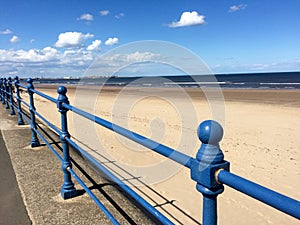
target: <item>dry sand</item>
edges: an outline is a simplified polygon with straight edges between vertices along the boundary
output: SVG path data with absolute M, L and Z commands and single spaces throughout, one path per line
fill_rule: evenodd
M 197 127 L 202 120 L 209 119 L 216 119 L 223 125 L 225 132 L 221 145 L 226 159 L 231 163 L 231 172 L 251 180 L 296 199 L 300 199 L 300 90 L 223 90 L 221 94 L 210 89 L 202 91 L 194 89 L 124 88 L 105 88 L 100 91 L 95 87 L 69 87 L 68 96 L 72 104 L 108 120 L 146 136 L 194 157 L 200 145 L 196 133 Z M 114 171 L 130 185 L 135 185 L 134 189 L 153 205 L 170 217 L 177 224 L 196 224 L 195 220 L 201 223 L 202 211 L 202 198 L 195 188 L 195 182 L 190 179 L 189 169 L 178 166 L 168 160 L 119 136 L 108 130 L 78 117 L 69 112 L 69 128 L 72 135 L 88 145 L 87 150 Z M 225 191 L 218 198 L 218 206 L 219 224 L 242 224 L 246 225 L 259 224 L 299 224 L 299 221 L 236 191 L 226 186 Z M 55 104 L 40 98 L 35 101 L 36 109 L 58 126 L 60 119 Z M 55 89 L 51 86 L 36 86 L 37 89 L 56 98 L 57 94 Z

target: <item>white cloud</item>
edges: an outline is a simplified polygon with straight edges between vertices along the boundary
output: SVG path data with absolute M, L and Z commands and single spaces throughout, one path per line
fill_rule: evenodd
M 46 47 L 42 50 L 42 54 L 43 53 L 46 55 L 50 55 L 48 54 L 53 55 L 54 55 L 58 52 L 57 49 L 53 48 L 49 46 L 47 47 Z
M 120 13 L 114 16 L 116 17 L 114 18 L 119 19 L 125 16 L 125 14 L 124 13 Z
M 149 69 L 148 65 L 153 65 L 160 61 L 164 58 L 161 54 L 155 53 L 151 51 L 145 51 L 141 50 L 141 51 L 135 50 L 137 51 L 132 51 L 124 53 L 119 53 L 119 51 L 114 51 L 108 54 L 109 55 L 104 54 L 101 58 L 101 60 L 94 61 L 92 66 L 86 75 L 90 76 L 109 75 L 116 74 L 120 72 L 120 74 L 128 76 L 139 76 L 142 74 Z M 135 72 L 133 71 L 138 68 L 138 71 Z M 141 70 L 143 73 L 140 73 Z M 161 70 L 156 70 L 159 71 Z M 122 73 L 125 72 L 127 73 Z
M 231 13 L 234 12 L 245 9 L 247 6 L 246 4 L 238 4 L 240 5 L 236 5 L 230 6 L 230 7 L 228 11 L 229 12 Z
M 61 33 L 59 34 L 57 42 L 55 44 L 56 47 L 62 47 L 67 48 L 74 47 L 78 47 L 82 46 L 87 39 L 95 37 L 94 36 L 94 35 L 87 33 L 88 34 L 84 34 L 80 32 L 64 32 L 66 33 Z
M 47 46 L 49 47 L 46 47 L 41 50 L 35 49 L 31 49 L 27 51 L 23 50 L 15 50 L 17 51 L 11 50 L 0 50 L 1 55 L 0 60 L 2 62 L 15 62 L 19 63 L 32 62 L 44 62 L 51 61 L 56 59 L 58 55 L 58 51 L 54 48 Z
M 93 44 L 90 44 L 87 48 L 87 50 L 91 51 L 94 50 L 98 50 L 101 44 L 101 40 L 95 40 L 91 43 Z
M 15 35 L 10 39 L 11 44 L 12 43 L 15 43 L 19 41 L 19 37 Z
M 67 50 L 62 53 L 60 57 L 60 64 L 65 65 L 63 66 L 67 65 L 75 68 L 78 66 L 88 66 L 94 59 L 94 57 L 91 51 L 85 51 L 82 47 L 81 49 L 71 50 Z
M 126 60 L 130 62 L 133 61 L 144 61 L 153 60 L 160 56 L 159 54 L 155 54 L 151 52 L 142 52 L 136 51 L 136 52 L 129 54 L 126 55 Z
M 8 29 L 7 29 L 3 31 L 0 31 L 0 34 L 12 34 L 12 31 Z
M 192 26 L 197 25 L 201 25 L 205 23 L 205 19 L 204 21 L 205 16 L 198 14 L 198 12 L 194 11 L 190 12 L 183 12 L 181 16 L 179 21 L 175 22 L 171 22 L 173 23 L 169 24 L 169 27 L 174 28 L 179 27 Z
M 103 10 L 99 12 L 101 16 L 105 16 L 109 14 L 109 10 Z
M 33 49 L 28 50 L 30 51 L 18 50 L 17 53 L 16 51 L 17 55 L 15 58 L 20 61 L 31 62 L 45 62 L 55 60 L 57 56 L 58 51 L 55 49 L 51 47 L 46 47 L 41 50 Z
M 92 17 L 94 16 L 88 13 L 87 14 L 83 14 L 78 18 L 76 19 L 78 20 L 93 21 L 94 18 Z
M 115 37 L 111 38 L 109 38 L 105 41 L 105 45 L 114 45 L 118 43 L 119 39 Z
M 129 63 L 134 62 L 141 62 L 155 60 L 159 59 L 160 56 L 161 55 L 150 52 L 142 52 L 136 51 L 136 52 L 125 54 L 115 54 L 111 56 L 107 57 L 104 57 L 104 60 L 111 63 L 115 62 L 116 63 L 125 62 Z
M 91 51 L 87 51 L 83 48 L 77 49 L 68 49 L 64 51 L 60 51 L 52 47 L 49 46 L 42 49 L 35 49 L 25 50 L 21 49 L 17 50 L 10 49 L 8 50 L 0 49 L 0 61 L 1 65 L 0 69 L 0 73 L 4 73 L 9 74 L 13 73 L 17 75 L 25 77 L 34 76 L 41 71 L 45 71 L 44 75 L 47 77 L 62 77 L 67 75 L 70 76 L 78 76 L 83 75 L 86 69 L 94 60 L 98 56 Z

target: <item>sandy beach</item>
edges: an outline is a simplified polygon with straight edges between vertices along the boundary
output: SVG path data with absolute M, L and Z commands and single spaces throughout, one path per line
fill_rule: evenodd
M 300 129 L 300 90 L 275 90 L 233 89 L 219 90 L 207 89 L 203 90 L 193 89 L 186 89 L 137 88 L 107 87 L 100 90 L 95 87 L 75 87 L 69 86 L 67 94 L 71 104 L 77 106 L 102 118 L 117 124 L 191 156 L 195 156 L 201 143 L 198 139 L 196 134 L 197 128 L 201 121 L 208 119 L 216 119 L 223 125 L 225 133 L 221 145 L 226 160 L 231 163 L 231 172 L 253 181 L 296 199 L 300 200 L 300 141 L 299 137 Z M 88 151 L 115 172 L 147 200 L 168 216 L 175 224 L 196 224 L 201 221 L 202 213 L 202 197 L 195 187 L 195 182 L 190 179 L 189 170 L 175 164 L 153 152 L 127 140 L 100 126 L 96 126 L 92 123 L 68 112 L 70 134 L 78 140 L 88 145 Z M 280 224 L 299 224 L 299 221 L 225 186 L 225 192 L 218 197 L 218 220 L 220 225 L 227 224 L 261 225 Z M 35 104 L 38 111 L 56 125 L 60 125 L 60 117 L 55 104 L 36 96 Z M 56 98 L 57 94 L 54 86 L 35 85 L 36 89 Z M 26 93 L 22 93 L 22 98 L 27 99 Z

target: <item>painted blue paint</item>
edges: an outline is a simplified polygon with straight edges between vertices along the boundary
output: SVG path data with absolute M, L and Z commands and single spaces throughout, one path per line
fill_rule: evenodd
M 19 78 L 17 75 L 14 79 L 14 83 L 16 91 L 17 108 L 18 116 L 18 125 L 24 125 L 24 123 L 22 115 L 22 108 L 20 98 L 21 100 L 20 93 L 19 82 Z
M 94 194 L 77 175 L 69 166 L 68 169 L 68 170 L 71 174 L 79 183 L 89 195 L 95 202 L 98 206 L 105 214 L 112 223 L 113 224 L 115 225 L 119 225 L 118 221 L 114 218 L 114 217 L 109 211 L 99 200 Z
M 73 197 L 77 196 L 77 191 L 74 186 L 74 184 L 71 179 L 71 175 L 68 169 L 73 167 L 72 166 L 70 160 L 69 149 L 69 145 L 67 141 L 66 140 L 67 137 L 70 137 L 68 130 L 67 119 L 67 115 L 66 115 L 68 110 L 62 106 L 62 103 L 69 104 L 69 102 L 67 96 L 66 97 L 67 90 L 65 87 L 61 86 L 57 88 L 57 91 L 59 95 L 57 101 L 57 106 L 58 110 L 61 114 L 61 133 L 60 138 L 62 143 L 63 155 L 62 169 L 64 174 L 64 181 L 63 185 L 61 189 L 61 196 L 65 199 L 73 198 Z
M 192 161 L 191 170 L 191 178 L 197 182 L 196 188 L 203 196 L 202 225 L 217 225 L 217 196 L 223 192 L 224 188 L 222 184 L 216 182 L 215 178 L 215 174 L 219 169 L 229 170 L 229 162 L 224 161 L 224 156 L 219 146 L 219 142 L 220 142 L 223 136 L 223 129 L 220 124 L 215 121 L 209 120 L 203 122 L 199 125 L 197 134 L 199 139 L 202 143 L 200 148 L 197 153 L 196 159 Z
M 58 101 L 58 100 L 41 92 L 36 90 L 33 90 L 34 93 L 50 101 L 54 103 L 57 103 Z
M 6 88 L 5 81 L 6 83 L 6 78 L 2 78 L 1 88 L 2 98 L 2 104 L 5 105 L 6 105 Z
M 14 109 L 14 105 L 13 92 L 12 83 L 12 79 L 10 76 L 8 79 L 8 92 L 9 96 L 10 108 L 10 115 L 14 115 L 16 114 Z
M 191 164 L 191 162 L 193 158 L 191 157 L 164 145 L 154 141 L 134 132 L 119 126 L 101 118 L 86 112 L 80 109 L 75 107 L 68 104 L 63 104 L 64 107 L 72 111 L 77 114 L 82 116 L 108 129 L 125 137 L 158 153 L 188 168 L 190 168 Z
M 34 111 L 36 110 L 34 105 L 33 90 L 34 90 L 33 81 L 30 77 L 27 81 L 28 85 L 27 86 L 27 91 L 29 95 L 29 99 L 30 103 L 29 102 L 30 107 L 29 108 L 31 120 L 31 131 L 32 135 L 31 142 L 31 147 L 36 147 L 40 146 L 40 143 L 37 137 L 37 135 L 35 131 L 35 129 L 37 129 L 36 121 L 35 117 L 35 113 Z
M 9 88 L 7 83 L 8 81 L 5 77 L 4 80 L 4 89 L 5 103 L 5 108 L 8 109 L 9 109 L 9 103 L 7 102 L 9 102 L 8 98 L 9 100 L 8 95 L 8 88 Z
M 87 152 L 79 146 L 73 141 L 69 138 L 65 138 L 71 146 L 83 156 L 83 158 L 87 160 L 90 164 L 94 168 L 100 173 L 113 182 L 113 183 L 118 184 L 119 188 L 127 195 L 135 201 L 139 206 L 155 223 L 159 224 L 161 223 L 167 225 L 173 225 L 173 223 L 166 217 L 134 191 L 127 185 L 124 183 L 104 166 Z
M 60 129 L 50 122 L 43 116 L 39 113 L 40 112 L 35 111 L 36 116 L 38 116 L 38 118 L 42 120 L 46 124 L 55 132 L 59 135 L 61 135 L 62 131 L 61 133 Z
M 3 97 L 2 86 L 3 82 L 3 78 L 0 78 L 0 101 L 2 102 L 3 98 L 2 95 Z
M 300 220 L 300 202 L 283 195 L 267 188 L 253 182 L 245 179 L 229 172 L 221 170 L 217 176 L 218 181 L 229 186 L 236 190 L 254 198 L 285 213 L 294 217 Z

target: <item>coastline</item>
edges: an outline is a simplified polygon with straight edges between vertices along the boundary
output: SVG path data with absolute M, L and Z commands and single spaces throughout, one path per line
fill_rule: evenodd
M 248 179 L 252 180 L 296 199 L 300 199 L 299 189 L 300 185 L 300 142 L 298 137 L 300 124 L 300 90 L 274 90 L 226 89 L 221 91 L 224 97 L 224 123 L 225 135 L 221 144 L 225 157 L 231 164 L 231 171 Z M 184 133 L 188 134 L 188 142 L 194 143 L 191 155 L 195 155 L 200 144 L 196 136 L 196 130 L 199 122 L 212 117 L 205 95 L 214 90 L 205 88 L 205 93 L 195 89 L 181 89 L 188 95 L 180 95 L 178 89 L 170 88 L 165 89 L 161 88 L 137 87 L 104 87 L 100 94 L 98 88 L 81 88 L 78 93 L 75 87 L 67 85 L 69 98 L 71 103 L 80 103 L 80 97 L 83 104 L 91 104 L 92 108 L 86 107 L 85 109 L 109 121 L 120 122 L 125 121 L 127 127 L 141 134 L 161 141 L 165 144 L 176 149 L 181 144 L 176 140 L 181 138 Z M 219 198 L 219 221 L 223 224 L 237 224 L 241 221 L 245 221 L 245 224 L 297 224 L 296 220 L 226 187 L 224 193 Z M 194 182 L 190 180 L 189 171 L 181 168 L 176 172 L 165 179 L 149 185 L 168 199 L 174 200 L 174 204 L 198 221 L 201 221 L 201 194 L 196 191 Z M 155 164 L 157 162 L 163 162 L 163 159 L 144 149 L 133 151 L 131 145 L 105 129 L 97 128 L 98 138 L 104 148 L 114 160 L 126 166 L 131 165 L 139 172 L 140 168 Z M 47 102 L 37 98 L 36 105 L 37 109 L 59 126 L 59 117 L 52 112 L 57 110 L 54 104 L 52 109 Z M 188 97 L 197 115 L 197 121 L 192 120 L 183 125 L 180 115 L 182 107 L 186 109 L 183 113 L 189 113 Z M 185 216 L 169 204 L 165 204 L 162 208 L 179 218 L 184 223 L 193 224 L 190 219 Z M 44 87 L 36 85 L 36 89 L 57 98 L 56 85 Z M 94 149 L 99 148 L 99 143 L 92 143 L 91 132 L 81 125 L 80 131 L 88 135 L 83 138 Z M 74 126 L 74 121 L 79 122 L 70 115 L 70 131 L 76 133 L 79 129 Z M 161 205 L 165 200 L 153 195 L 149 201 L 156 199 Z M 151 191 L 146 186 L 144 192 L 151 195 Z M 159 134 L 158 130 L 165 130 Z
M 287 105 L 290 103 L 295 106 L 300 106 L 300 100 L 298 101 L 296 100 L 300 99 L 300 89 L 274 89 L 266 88 L 268 89 L 246 88 L 218 88 L 223 94 L 226 101 L 238 101 L 264 103 L 274 104 L 279 105 Z M 118 93 L 122 90 L 126 89 L 127 91 L 136 92 L 143 92 L 149 90 L 153 90 L 158 93 L 164 92 L 173 93 L 177 92 L 178 88 L 170 87 L 149 87 L 143 86 L 139 87 L 115 86 L 95 86 L 91 85 L 87 86 L 79 85 L 81 86 L 65 84 L 60 84 L 63 86 L 67 87 L 68 90 L 75 90 L 78 88 L 84 90 L 84 89 L 91 90 L 100 90 L 104 92 L 113 92 Z M 184 87 L 180 88 L 185 91 L 193 98 L 204 98 L 203 92 L 198 89 L 200 88 L 189 88 Z M 60 85 L 58 84 L 34 84 L 35 88 L 43 90 L 50 90 L 55 89 Z M 208 91 L 215 91 L 217 88 L 203 88 L 203 90 Z M 52 96 L 55 97 L 55 95 Z

